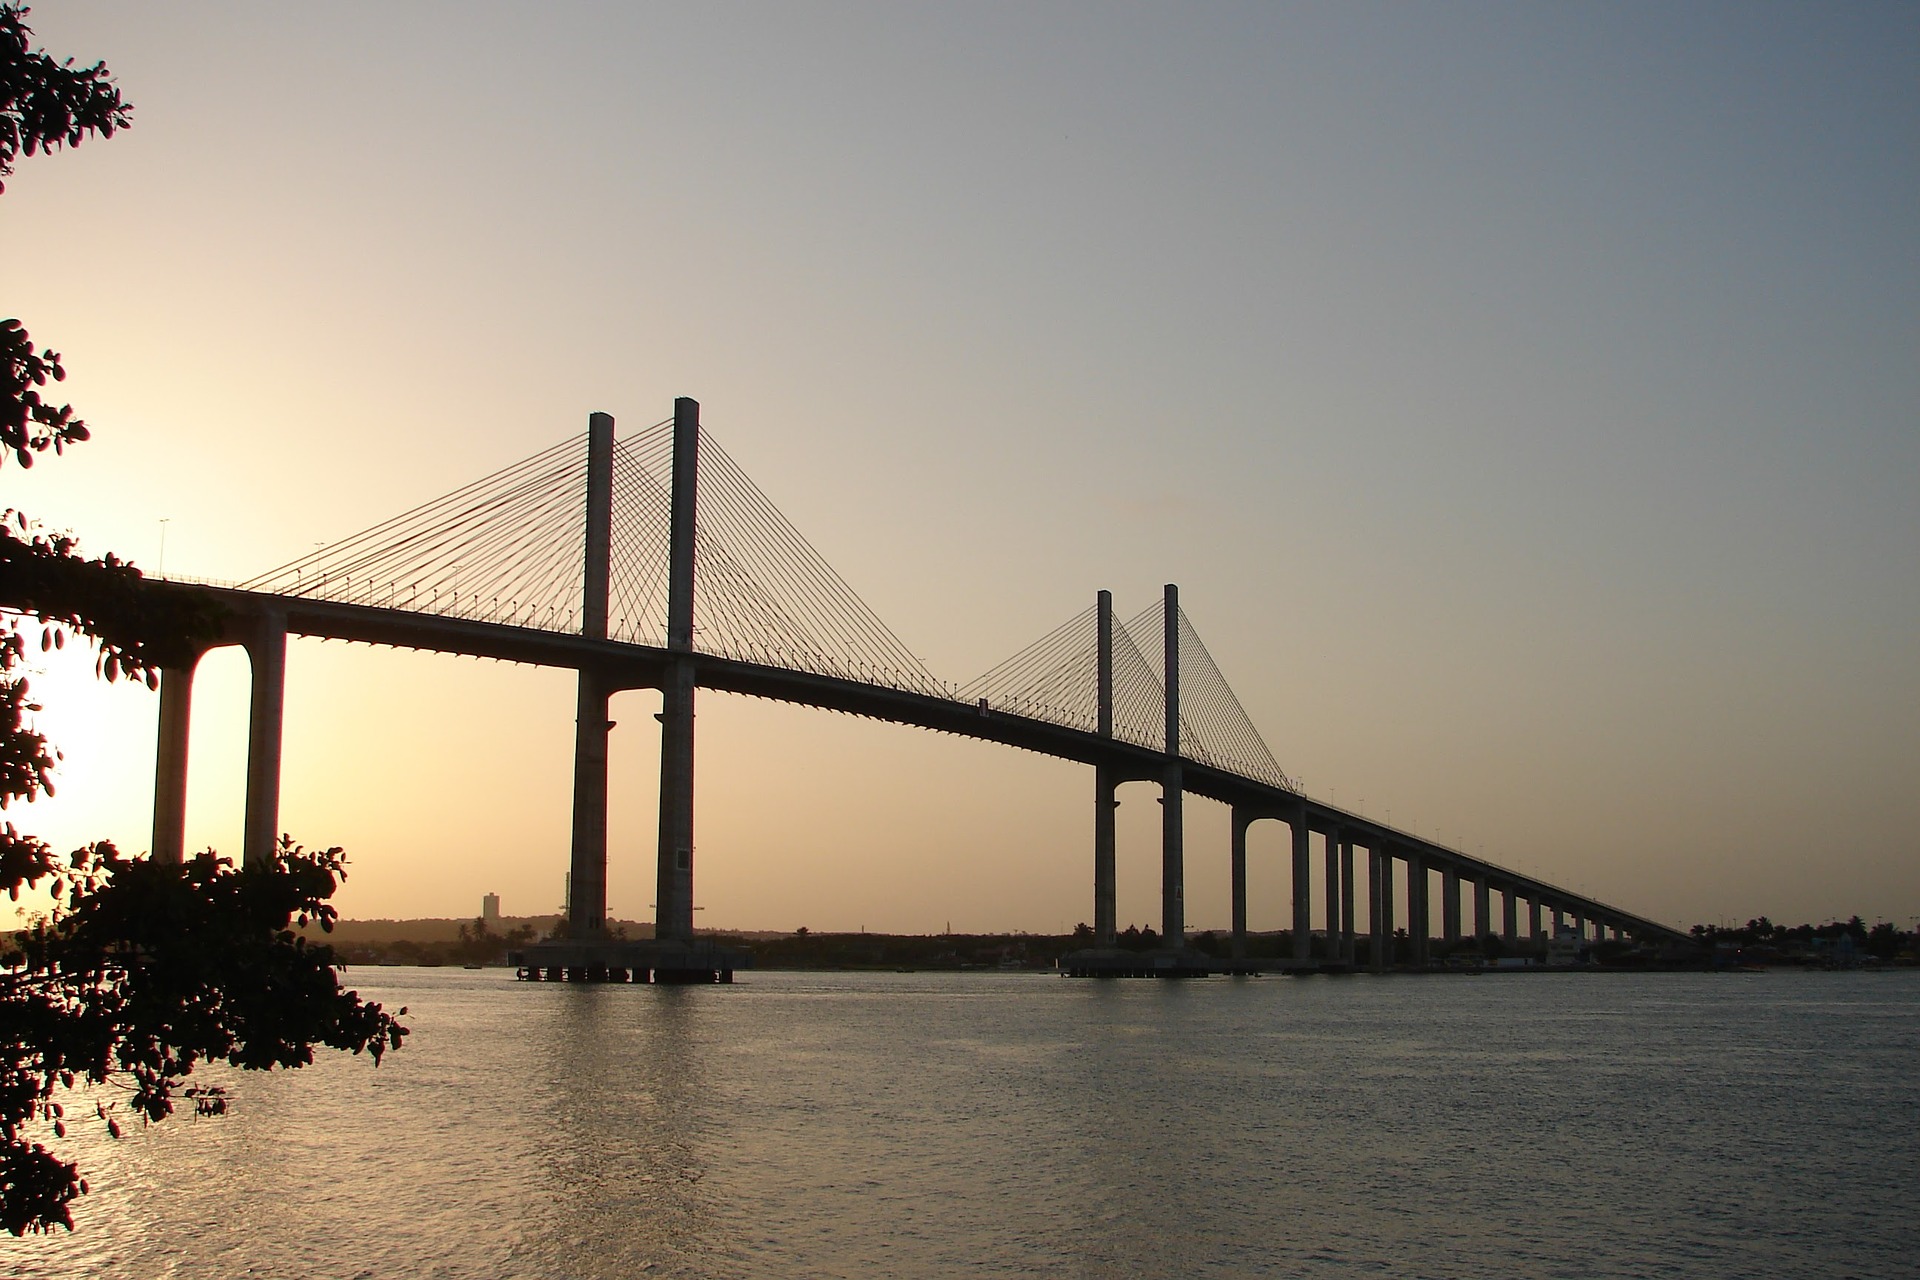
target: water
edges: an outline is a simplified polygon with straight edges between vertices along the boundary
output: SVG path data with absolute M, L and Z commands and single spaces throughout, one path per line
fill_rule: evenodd
M 83 1142 L 83 1166 L 96 1190 L 80 1203 L 76 1234 L 0 1243 L 0 1274 L 36 1276 L 490 1277 L 1063 1275 L 1067 1276 L 1920 1276 L 1920 974 L 1596 975 L 1094 982 L 1024 974 L 747 974 L 732 988 L 588 988 L 513 983 L 503 971 L 357 969 L 350 976 L 368 996 L 412 1007 L 413 1039 L 383 1066 L 337 1057 L 295 1074 L 236 1077 L 233 1114 Z

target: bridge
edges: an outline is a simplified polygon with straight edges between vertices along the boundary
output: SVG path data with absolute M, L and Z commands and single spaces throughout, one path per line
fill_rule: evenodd
M 1471 889 L 1471 936 L 1538 941 L 1569 927 L 1579 939 L 1686 940 L 1669 927 L 1309 796 L 1276 762 L 1181 607 L 1176 586 L 1135 618 L 1117 619 L 1110 593 L 968 685 L 949 685 L 930 674 L 700 425 L 698 403 L 679 398 L 672 417 L 621 439 L 609 414 L 591 414 L 587 432 L 342 541 L 233 587 L 158 580 L 154 590 L 195 593 L 219 603 L 224 629 L 208 646 L 243 645 L 252 664 L 243 859 L 269 858 L 277 837 L 287 637 L 333 638 L 574 670 L 578 681 L 567 936 L 538 945 L 525 966 L 534 975 L 673 981 L 730 978 L 733 958 L 694 932 L 694 706 L 697 689 L 742 693 L 999 743 L 1092 767 L 1093 945 L 1073 962 L 1075 972 L 1196 973 L 1247 966 L 1247 830 L 1259 821 L 1283 822 L 1291 832 L 1291 953 L 1283 966 L 1314 967 L 1311 874 L 1316 845 L 1324 861 L 1322 966 L 1353 967 L 1358 962 L 1356 850 L 1365 850 L 1366 939 L 1389 939 L 1404 919 L 1412 965 L 1430 962 L 1433 881 L 1438 876 L 1443 939 L 1463 939 L 1463 891 Z M 607 936 L 608 699 L 630 688 L 660 691 L 662 736 L 654 940 L 630 943 Z M 1159 784 L 1163 809 L 1160 949 L 1144 958 L 1116 951 L 1115 807 L 1117 787 L 1135 780 Z M 1189 793 L 1231 809 L 1232 962 L 1215 961 L 1186 945 L 1183 800 Z M 194 663 L 161 672 L 152 856 L 182 859 Z M 1369 968 L 1388 968 L 1387 946 L 1367 946 Z

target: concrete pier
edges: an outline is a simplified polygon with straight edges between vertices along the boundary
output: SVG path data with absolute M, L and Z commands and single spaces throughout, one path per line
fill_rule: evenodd
M 1310 834 L 1303 800 L 1297 814 L 1288 820 L 1292 843 L 1292 955 L 1295 960 L 1304 962 L 1310 959 L 1311 912 L 1311 894 L 1309 848 Z
M 1323 922 L 1325 945 L 1324 959 L 1329 963 L 1339 963 L 1341 909 L 1340 904 L 1339 828 L 1335 826 L 1329 828 L 1324 837 Z
M 1230 859 L 1232 954 L 1236 959 L 1245 959 L 1247 922 L 1246 883 L 1247 831 L 1253 819 L 1249 813 L 1236 806 L 1231 813 L 1231 846 Z
M 731 983 L 736 972 L 751 965 L 747 953 L 700 940 L 690 942 L 624 941 L 602 937 L 594 939 L 558 939 L 533 944 L 508 956 L 521 981 L 673 985 Z
M 695 556 L 699 426 L 699 405 L 684 396 L 675 400 L 669 554 L 668 649 L 672 656 L 662 690 L 659 828 L 656 897 L 656 939 L 663 943 L 693 943 L 694 825 Z
M 1408 929 L 1412 951 L 1410 962 L 1416 967 L 1428 965 L 1431 922 L 1428 869 L 1417 852 L 1409 851 L 1406 858 L 1408 893 Z
M 1381 931 L 1378 936 L 1385 940 L 1375 947 L 1382 969 L 1392 967 L 1396 962 L 1394 936 L 1396 915 L 1394 889 L 1394 860 L 1391 848 L 1383 844 L 1377 851 L 1377 865 L 1381 906 Z
M 1339 842 L 1340 854 L 1339 882 L 1340 898 L 1340 946 L 1339 959 L 1342 964 L 1351 965 L 1355 962 L 1355 926 L 1354 849 L 1352 839 L 1344 834 Z
M 596 670 L 582 666 L 577 675 L 576 728 L 567 914 L 569 935 L 576 939 L 596 939 L 604 932 L 606 912 L 607 830 L 610 683 Z M 592 413 L 588 429 L 588 484 L 583 556 L 582 635 L 592 640 L 608 637 L 614 420 L 608 413 Z
M 577 938 L 596 937 L 604 930 L 606 911 L 607 817 L 609 786 L 609 690 L 595 671 L 583 668 L 577 678 L 576 730 L 567 913 L 569 933 Z
M 245 642 L 252 669 L 245 810 L 243 833 L 243 865 L 256 865 L 271 859 L 279 838 L 278 817 L 284 712 L 287 629 L 284 614 L 270 610 L 260 615 Z
M 1377 846 L 1369 849 L 1369 969 L 1375 973 L 1383 973 L 1387 966 L 1386 949 L 1391 946 L 1384 887 L 1390 876 L 1383 875 L 1384 856 Z
M 1183 805 L 1184 785 L 1180 751 L 1179 611 L 1177 585 L 1167 584 L 1164 589 L 1164 621 L 1165 763 L 1162 776 L 1163 908 L 1162 946 L 1177 951 L 1185 947 L 1184 896 L 1184 828 Z
M 192 689 L 195 665 L 163 669 L 161 679 L 151 857 L 160 862 L 181 863 L 184 858 Z
M 1443 899 L 1442 904 L 1442 926 L 1444 939 L 1449 945 L 1461 941 L 1461 916 L 1460 877 L 1458 871 L 1448 865 L 1442 872 Z
M 1115 945 L 1117 934 L 1116 821 L 1118 779 L 1109 766 L 1095 766 L 1094 861 L 1094 946 L 1108 948 Z M 1111 739 L 1113 732 L 1113 615 L 1111 591 L 1099 590 L 1096 603 L 1096 667 L 1097 731 L 1101 737 Z

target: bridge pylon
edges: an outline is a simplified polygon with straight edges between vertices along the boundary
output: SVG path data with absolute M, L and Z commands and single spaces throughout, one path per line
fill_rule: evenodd
M 1162 908 L 1163 914 L 1162 947 L 1178 950 L 1185 946 L 1184 889 L 1184 783 L 1180 749 L 1179 618 L 1178 587 L 1168 583 L 1164 589 L 1164 621 L 1165 761 L 1162 779 Z
M 670 656 L 662 691 L 662 733 L 655 938 L 662 942 L 691 943 L 693 935 L 694 660 L 695 562 L 699 422 L 698 401 L 683 397 L 675 400 L 669 547 L 668 646 Z
M 1118 775 L 1112 766 L 1103 764 L 1095 766 L 1094 883 L 1094 945 L 1099 948 L 1113 948 L 1117 941 L 1116 820 Z M 1103 738 L 1113 738 L 1113 666 L 1114 618 L 1111 592 L 1103 589 L 1097 594 L 1096 659 L 1097 733 Z
M 598 668 L 588 664 L 578 671 L 578 685 L 568 912 L 569 936 L 595 939 L 605 933 L 607 884 L 609 719 L 610 684 Z M 613 464 L 615 421 L 610 414 L 596 412 L 589 416 L 587 490 L 581 632 L 586 639 L 607 639 L 610 583 Z
M 696 543 L 699 425 L 699 402 L 682 396 L 674 402 L 668 541 L 667 659 L 662 676 L 660 784 L 654 939 L 629 943 L 609 938 L 605 927 L 607 891 L 608 703 L 619 682 L 588 661 L 580 668 L 568 939 L 532 945 L 516 958 L 522 978 L 666 982 L 728 980 L 745 956 L 695 940 L 693 924 L 693 838 Z M 588 639 L 608 639 L 615 450 L 614 421 L 608 414 L 590 416 L 582 634 Z

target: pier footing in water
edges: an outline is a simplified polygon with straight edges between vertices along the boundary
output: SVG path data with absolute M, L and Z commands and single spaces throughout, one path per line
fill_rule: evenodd
M 602 939 L 562 939 L 536 943 L 508 956 L 520 980 L 539 982 L 675 984 L 732 983 L 736 969 L 750 967 L 750 957 L 744 952 L 705 942 L 688 943 Z

